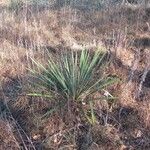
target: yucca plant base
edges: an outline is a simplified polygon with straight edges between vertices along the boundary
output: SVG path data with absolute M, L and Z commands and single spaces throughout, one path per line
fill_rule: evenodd
M 51 58 L 50 58 L 45 66 L 39 63 L 32 59 L 32 60 L 36 66 L 36 69 L 30 69 L 30 70 L 35 78 L 39 81 L 37 85 L 42 88 L 46 89 L 48 95 L 57 98 L 57 97 L 61 98 L 62 103 L 64 107 L 64 109 L 67 109 L 69 114 L 72 116 L 72 114 L 84 114 L 84 115 L 92 124 L 95 119 L 93 107 L 93 102 L 92 98 L 89 102 L 89 97 L 91 97 L 95 93 L 100 91 L 109 86 L 115 82 L 116 82 L 116 78 L 108 77 L 104 74 L 104 70 L 105 66 L 104 61 L 106 55 L 107 54 L 101 51 L 98 50 L 97 49 L 91 57 L 91 52 L 87 50 L 82 50 L 80 53 L 71 51 L 66 54 L 64 54 L 61 56 L 59 61 L 57 62 Z M 47 94 L 33 93 L 29 94 L 32 95 L 37 95 L 45 97 Z M 87 111 L 90 112 L 90 117 L 87 112 L 86 114 L 86 109 L 85 105 L 89 105 L 90 110 Z M 100 74 L 95 75 L 97 74 L 95 73 L 100 72 Z

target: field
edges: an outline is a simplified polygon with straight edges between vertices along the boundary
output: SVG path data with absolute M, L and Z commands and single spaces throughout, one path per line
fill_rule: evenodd
M 150 38 L 150 1 L 130 0 L 126 1 L 116 0 L 105 1 L 93 0 L 22 0 L 0 0 L 0 104 L 0 150 L 150 150 Z

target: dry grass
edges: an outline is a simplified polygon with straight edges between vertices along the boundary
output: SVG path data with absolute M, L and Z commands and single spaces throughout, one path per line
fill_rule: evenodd
M 13 12 L 8 9 L 8 2 L 5 0 L 0 0 L 0 79 L 2 87 L 0 98 L 3 103 L 4 96 L 14 118 L 25 132 L 28 136 L 29 146 L 33 144 L 36 148 L 40 147 L 44 149 L 66 149 L 71 150 L 79 148 L 85 141 L 84 136 L 89 140 L 88 148 L 92 150 L 99 149 L 121 150 L 130 149 L 148 150 L 150 147 L 149 133 L 150 129 L 150 104 L 149 100 L 150 96 L 150 87 L 145 84 L 144 80 L 148 81 L 149 79 L 144 79 L 143 75 L 145 71 L 149 70 L 150 50 L 149 26 L 150 22 L 149 15 L 149 9 L 139 8 L 134 9 L 127 7 L 118 7 L 114 9 L 110 9 L 103 11 L 90 11 L 79 9 L 73 9 L 68 6 L 60 9 L 45 8 L 37 11 L 30 6 L 26 9 L 19 10 L 19 13 Z M 99 47 L 109 51 L 112 59 L 110 65 L 107 70 L 107 73 L 119 76 L 122 82 L 115 86 L 107 89 L 111 94 L 118 97 L 116 102 L 108 103 L 104 101 L 97 102 L 94 110 L 100 122 L 91 128 L 85 121 L 70 127 L 68 123 L 67 117 L 63 117 L 57 113 L 50 113 L 45 117 L 42 116 L 52 108 L 56 104 L 45 99 L 29 97 L 25 95 L 33 90 L 28 82 L 32 80 L 29 76 L 27 68 L 34 66 L 30 60 L 30 56 L 39 62 L 46 63 L 48 51 L 56 58 L 65 50 L 73 49 L 78 50 L 85 48 L 92 49 Z M 21 133 L 24 140 L 20 140 L 18 133 L 13 132 L 13 125 L 6 121 L 0 120 L 0 149 L 19 149 L 23 142 L 26 138 L 22 132 Z M 23 148 L 27 144 L 27 149 L 31 149 L 25 141 Z M 78 137 L 82 144 L 78 145 Z M 89 143 L 91 138 L 94 143 Z
M 11 150 L 9 149 L 19 150 L 20 148 L 19 143 L 17 141 L 14 136 L 11 125 L 10 126 L 9 122 L 6 122 L 1 119 L 0 124 L 0 144 L 1 142 L 0 146 L 0 150 L 1 149 Z

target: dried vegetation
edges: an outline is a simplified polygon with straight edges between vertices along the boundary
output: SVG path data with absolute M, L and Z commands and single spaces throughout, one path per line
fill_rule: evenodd
M 33 0 L 24 2 L 25 1 L 2 0 L 0 2 L 0 79 L 1 83 L 0 94 L 0 149 L 16 150 L 20 149 L 31 150 L 48 150 L 53 149 L 64 150 L 71 150 L 75 149 L 82 150 L 124 150 L 128 149 L 133 150 L 149 150 L 150 148 L 150 48 L 150 9 L 149 5 L 123 3 L 118 5 L 111 3 L 100 6 L 93 2 L 85 3 L 79 1 L 68 3 L 66 1 L 46 0 L 37 2 Z M 112 77 L 117 77 L 122 81 L 115 84 L 95 93 L 94 98 L 101 96 L 105 96 L 105 100 L 96 100 L 92 106 L 86 103 L 82 103 L 84 110 L 89 110 L 91 116 L 87 113 L 92 119 L 92 111 L 96 120 L 93 124 L 89 122 L 76 110 L 76 122 L 70 124 L 70 119 L 68 119 L 70 115 L 66 109 L 62 108 L 58 104 L 61 100 L 61 96 L 56 96 L 51 98 L 32 95 L 35 92 L 43 92 L 41 88 L 34 87 L 31 83 L 39 82 L 31 76 L 29 68 L 35 69 L 36 67 L 32 60 L 44 65 L 46 65 L 50 55 L 57 62 L 62 54 L 72 51 L 79 51 L 86 48 L 92 52 L 97 49 L 102 49 L 107 53 L 109 62 L 105 70 L 104 74 Z M 107 99 L 113 96 L 117 98 L 112 100 Z M 76 108 L 74 103 L 71 109 Z M 99 71 L 95 77 L 99 77 Z

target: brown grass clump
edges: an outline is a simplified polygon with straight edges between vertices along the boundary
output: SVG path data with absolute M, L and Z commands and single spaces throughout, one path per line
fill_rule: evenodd
M 20 147 L 14 136 L 11 126 L 8 122 L 6 122 L 1 119 L 0 122 L 0 149 L 11 150 L 9 149 L 19 150 L 20 148 Z
M 17 150 L 21 148 L 26 150 L 31 149 L 47 150 L 52 149 L 65 150 L 82 150 L 86 149 L 95 150 L 124 150 L 128 149 L 135 150 L 150 150 L 150 101 L 150 70 L 149 66 L 150 54 L 150 40 L 149 36 L 150 28 L 150 10 L 149 6 L 144 7 L 140 5 L 124 5 L 108 6 L 104 9 L 96 8 L 93 1 L 92 6 L 85 9 L 86 4 L 76 6 L 74 2 L 70 4 L 66 3 L 62 5 L 54 5 L 55 1 L 49 6 L 39 6 L 23 3 L 19 7 L 10 8 L 10 0 L 0 0 L 0 82 L 1 86 L 0 93 L 0 98 L 10 110 L 5 112 L 0 108 L 1 114 L 5 113 L 5 117 L 10 119 L 11 121 L 0 120 L 0 149 L 5 150 Z M 87 49 L 95 50 L 95 48 L 102 49 L 108 52 L 108 57 L 110 61 L 106 70 L 105 74 L 119 77 L 120 81 L 117 85 L 108 88 L 101 92 L 94 95 L 96 97 L 106 94 L 109 98 L 110 94 L 117 98 L 112 101 L 100 100 L 96 101 L 93 110 L 97 119 L 96 124 L 92 125 L 88 123 L 81 117 L 71 126 L 69 117 L 66 110 L 54 111 L 54 108 L 58 100 L 38 97 L 27 96 L 28 93 L 31 93 L 36 89 L 29 83 L 34 81 L 29 72 L 29 68 L 34 68 L 35 66 L 30 58 L 34 59 L 42 64 L 46 64 L 49 54 L 57 60 L 64 51 Z M 38 92 L 44 89 L 37 89 Z M 12 116 L 8 115 L 11 111 Z M 13 132 L 17 130 L 21 132 Z M 11 125 L 12 121 L 15 124 Z

